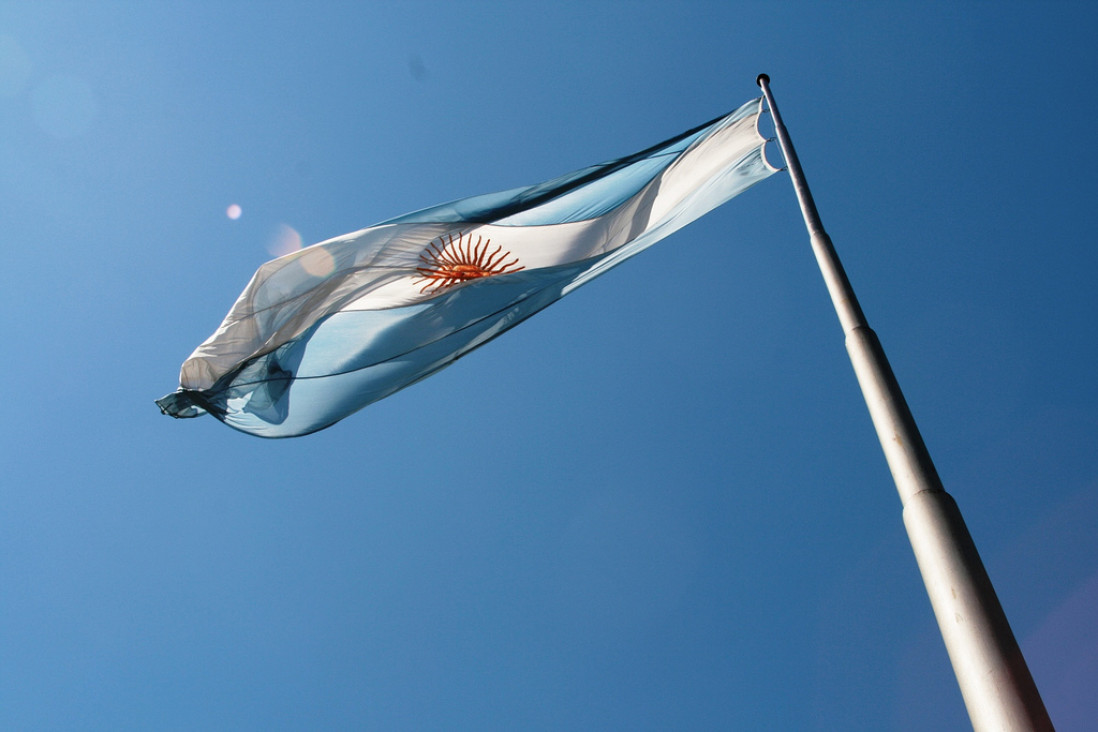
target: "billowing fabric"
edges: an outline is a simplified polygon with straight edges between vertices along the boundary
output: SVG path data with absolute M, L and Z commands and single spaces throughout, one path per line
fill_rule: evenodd
M 776 172 L 766 161 L 757 124 L 762 100 L 754 100 L 732 113 L 634 155 L 586 168 L 538 185 L 464 199 L 419 211 L 288 254 L 261 266 L 218 329 L 182 365 L 179 390 L 156 401 L 164 414 L 192 418 L 208 412 L 234 429 L 264 437 L 287 437 L 312 433 L 447 366 L 578 287 Z

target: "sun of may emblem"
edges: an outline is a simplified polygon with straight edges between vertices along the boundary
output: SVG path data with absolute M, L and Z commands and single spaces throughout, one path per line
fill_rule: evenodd
M 458 233 L 456 240 L 453 234 L 434 240 L 420 255 L 421 266 L 416 268 L 420 278 L 415 283 L 425 282 L 420 292 L 443 290 L 465 281 L 521 271 L 524 266 L 517 266 L 518 258 L 506 261 L 512 254 L 499 246 L 490 251 L 490 239 L 485 240 L 478 234 L 477 243 L 473 243 L 471 234 L 467 237 L 462 233 Z

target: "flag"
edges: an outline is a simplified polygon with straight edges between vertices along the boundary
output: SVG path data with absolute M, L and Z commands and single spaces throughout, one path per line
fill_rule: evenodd
M 641 152 L 587 168 L 532 186 L 458 200 L 412 213 L 287 254 L 261 266 L 217 330 L 181 366 L 180 389 L 156 401 L 164 414 L 191 418 L 207 412 L 237 430 L 264 437 L 291 437 L 318 431 L 364 407 L 442 369 L 597 276 L 701 216 L 777 171 L 767 163 L 757 125 L 763 99 L 756 99 L 730 113 Z

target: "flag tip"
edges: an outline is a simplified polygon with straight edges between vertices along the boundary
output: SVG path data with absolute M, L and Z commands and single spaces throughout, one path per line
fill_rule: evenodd
M 756 82 L 758 86 L 762 87 L 764 80 L 768 85 L 771 79 L 767 74 L 762 73 L 757 76 Z

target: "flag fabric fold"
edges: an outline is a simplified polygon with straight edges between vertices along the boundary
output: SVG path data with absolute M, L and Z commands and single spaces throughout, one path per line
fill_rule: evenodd
M 288 437 L 312 433 L 447 366 L 597 276 L 701 216 L 775 172 L 764 157 L 765 139 L 756 128 L 763 101 L 757 98 L 733 112 L 631 156 L 582 169 L 538 185 L 467 198 L 415 212 L 293 252 L 261 266 L 217 330 L 182 364 L 179 390 L 156 401 L 164 414 L 190 418 L 207 412 L 237 430 L 264 437 Z

